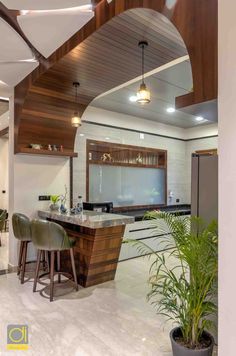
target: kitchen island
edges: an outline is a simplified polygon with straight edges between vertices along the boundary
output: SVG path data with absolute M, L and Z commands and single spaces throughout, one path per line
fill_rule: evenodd
M 64 227 L 68 234 L 76 239 L 76 244 L 74 248 L 75 261 L 78 280 L 78 283 L 84 287 L 96 285 L 114 279 L 117 267 L 121 246 L 126 224 L 132 224 L 135 218 L 127 216 L 90 211 L 85 211 L 81 214 L 76 215 L 69 213 L 63 214 L 58 211 L 38 211 L 38 216 L 42 219 L 55 222 Z M 70 257 L 68 252 L 66 251 L 61 253 L 61 269 L 71 273 Z

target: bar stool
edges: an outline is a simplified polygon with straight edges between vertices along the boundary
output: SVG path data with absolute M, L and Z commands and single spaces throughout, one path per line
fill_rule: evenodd
M 21 284 L 25 283 L 24 282 L 26 262 L 27 255 L 28 243 L 31 242 L 31 229 L 30 220 L 26 215 L 19 213 L 14 213 L 12 217 L 12 222 L 13 230 L 15 238 L 19 240 L 20 242 L 20 249 L 18 261 L 17 275 L 20 275 Z
M 73 278 L 70 274 L 60 271 L 60 252 L 68 250 L 70 251 L 71 265 L 73 273 L 73 277 L 75 286 L 76 291 L 78 291 L 78 287 L 73 248 L 75 245 L 76 241 L 68 236 L 66 232 L 63 227 L 56 223 L 42 220 L 35 219 L 31 222 L 32 240 L 34 246 L 38 249 L 36 269 L 34 281 L 33 292 L 36 292 L 37 283 L 43 275 L 39 276 L 39 269 L 42 252 L 45 251 L 49 252 L 50 256 L 50 302 L 53 301 L 54 283 L 54 276 L 58 273 L 58 282 L 61 283 L 61 275 L 63 275 L 70 279 Z M 56 273 L 54 269 L 55 259 L 55 253 L 57 253 L 57 270 Z

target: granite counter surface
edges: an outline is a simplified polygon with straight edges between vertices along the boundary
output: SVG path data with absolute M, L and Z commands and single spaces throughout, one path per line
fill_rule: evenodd
M 123 215 L 114 214 L 91 211 L 84 210 L 82 214 L 73 215 L 69 212 L 64 214 L 57 211 L 43 211 L 38 211 L 38 216 L 43 219 L 51 219 L 56 221 L 68 223 L 93 229 L 109 227 L 130 224 L 135 221 L 134 217 L 127 216 Z

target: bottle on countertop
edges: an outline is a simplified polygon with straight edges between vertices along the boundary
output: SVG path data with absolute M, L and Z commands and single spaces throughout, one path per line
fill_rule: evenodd
M 79 213 L 83 213 L 83 200 L 82 196 L 78 196 L 77 213 L 78 212 Z

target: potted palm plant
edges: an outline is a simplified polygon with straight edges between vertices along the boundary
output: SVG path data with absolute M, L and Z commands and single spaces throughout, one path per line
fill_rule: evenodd
M 156 308 L 158 313 L 163 315 L 173 322 L 178 325 L 170 333 L 170 337 L 174 356 L 211 356 L 213 351 L 214 341 L 212 335 L 208 332 L 214 324 L 211 317 L 217 312 L 216 299 L 217 292 L 218 250 L 218 243 L 217 223 L 214 221 L 208 225 L 204 224 L 199 218 L 193 217 L 182 217 L 163 212 L 156 212 L 146 213 L 145 219 L 153 219 L 153 224 L 158 228 L 158 232 L 162 235 L 157 240 L 157 250 L 160 249 L 160 244 L 164 242 L 167 250 L 163 252 L 157 252 L 142 242 L 133 240 L 128 240 L 128 242 L 134 245 L 139 250 L 140 254 L 144 254 L 154 259 L 151 265 L 149 278 L 150 288 L 147 298 Z M 171 266 L 170 262 L 173 258 L 175 262 Z

